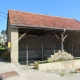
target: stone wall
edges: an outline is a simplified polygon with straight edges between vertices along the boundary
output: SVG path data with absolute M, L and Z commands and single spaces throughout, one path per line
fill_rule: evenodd
M 73 45 L 80 45 L 80 32 L 74 31 L 75 32 L 70 32 L 68 35 L 68 36 L 65 41 L 66 41 L 66 44 L 70 45 L 68 44 Z
M 78 57 L 80 57 L 80 32 L 74 31 L 69 33 L 67 38 L 65 40 L 64 47 L 67 49 L 72 49 L 73 47 L 73 56 Z
M 26 46 L 27 45 L 31 47 L 29 48 L 33 48 L 36 47 L 37 48 L 43 46 L 41 45 L 45 46 L 49 46 L 54 47 L 55 44 L 56 49 L 59 48 L 60 48 L 60 42 L 54 35 L 42 36 L 35 35 L 33 34 L 34 35 L 28 34 L 24 36 L 19 42 L 20 45 L 25 45 L 22 47 L 20 46 L 19 50 L 25 50 Z M 19 36 L 21 36 L 20 34 Z M 23 49 L 23 47 L 24 47 L 24 48 Z
M 50 49 L 48 48 L 53 49 L 54 49 L 54 44 L 55 46 L 55 50 L 59 50 L 61 45 L 60 40 L 59 40 L 53 35 L 44 36 L 40 36 L 28 34 L 20 40 L 19 43 L 21 46 L 19 48 L 20 51 L 25 51 L 26 49 L 27 44 L 29 47 L 29 49 L 33 50 L 36 49 L 37 51 L 37 49 L 41 50 L 41 46 L 43 45 L 45 49 Z M 68 36 L 65 40 L 64 45 L 64 49 L 69 52 L 74 56 L 76 57 L 80 57 L 80 39 L 79 35 L 80 37 L 80 32 L 78 32 L 72 31 L 74 32 L 69 32 Z M 20 34 L 19 36 L 21 36 Z M 73 47 L 73 51 L 72 49 Z
M 19 42 L 19 55 L 21 56 L 19 56 L 21 59 L 20 60 L 22 59 L 23 60 L 24 57 L 24 60 L 26 60 L 26 52 L 25 52 L 27 48 L 27 44 L 28 45 L 29 55 L 28 56 L 30 60 L 30 58 L 34 60 L 35 59 L 41 59 L 42 57 L 42 45 L 43 47 L 44 52 L 43 50 L 44 59 L 47 59 L 48 56 L 49 58 L 51 54 L 54 54 L 54 46 L 55 44 L 55 48 L 56 50 L 60 49 L 60 41 L 53 35 L 49 35 L 45 36 L 44 34 L 44 36 L 40 36 L 32 34 L 28 34 L 24 36 Z M 20 34 L 19 37 L 21 36 Z M 22 58 L 21 57 L 23 56 L 23 58 Z

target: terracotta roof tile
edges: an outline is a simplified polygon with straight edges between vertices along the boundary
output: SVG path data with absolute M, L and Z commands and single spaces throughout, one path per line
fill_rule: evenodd
M 16 11 L 12 10 L 9 10 L 8 13 L 10 21 L 10 24 L 13 25 L 22 25 L 27 27 L 28 26 L 36 27 L 49 28 L 62 29 L 66 28 L 64 29 L 76 30 L 80 30 L 80 22 L 74 19 L 64 18 L 52 16 L 46 15 L 37 14 L 25 12 Z

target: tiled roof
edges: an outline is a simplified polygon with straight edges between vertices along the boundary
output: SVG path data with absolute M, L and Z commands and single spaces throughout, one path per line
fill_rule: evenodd
M 11 26 L 12 25 L 16 25 L 20 26 L 18 25 L 22 26 L 31 27 L 31 26 L 36 28 L 37 27 L 46 28 L 61 29 L 77 30 L 80 30 L 80 22 L 74 19 L 64 18 L 52 16 L 46 15 L 37 14 L 25 12 L 16 11 L 12 10 L 9 10 L 8 13 Z

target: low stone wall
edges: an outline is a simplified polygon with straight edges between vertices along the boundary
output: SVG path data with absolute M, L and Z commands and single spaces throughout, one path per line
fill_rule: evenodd
M 71 68 L 75 68 L 80 67 L 80 59 L 76 59 L 78 60 L 73 60 L 61 61 L 49 63 L 39 64 L 36 62 L 34 63 L 34 67 L 39 70 L 45 70 L 58 69 L 62 69 Z

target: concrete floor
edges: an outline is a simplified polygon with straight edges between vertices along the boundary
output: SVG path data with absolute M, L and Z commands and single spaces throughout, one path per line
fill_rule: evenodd
M 72 74 L 70 74 L 63 76 L 58 75 L 54 73 L 50 73 L 39 71 L 34 69 L 30 69 L 25 65 L 15 64 L 7 62 L 3 61 L 5 60 L 0 59 L 0 73 L 2 73 L 14 71 L 20 75 L 10 76 L 3 80 L 80 80 L 80 73 Z

